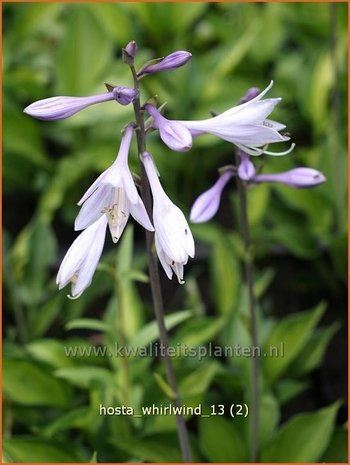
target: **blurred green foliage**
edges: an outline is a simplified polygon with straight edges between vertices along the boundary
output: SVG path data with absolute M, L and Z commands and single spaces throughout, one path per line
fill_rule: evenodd
M 112 354 L 116 340 L 135 347 L 157 342 L 157 332 L 147 286 L 146 261 L 142 232 L 129 226 L 116 250 L 108 247 L 90 288 L 76 301 L 67 300 L 65 291 L 58 293 L 54 280 L 59 263 L 74 237 L 72 225 L 79 208 L 75 204 L 91 181 L 114 160 L 123 126 L 132 118 L 131 110 L 111 102 L 91 107 L 69 119 L 57 122 L 38 122 L 21 113 L 24 107 L 36 100 L 56 95 L 87 95 L 102 92 L 104 82 L 130 86 L 130 73 L 120 59 L 121 48 L 133 38 L 139 44 L 138 64 L 181 48 L 194 54 L 187 67 L 143 79 L 143 100 L 157 93 L 160 103 L 167 101 L 166 116 L 182 119 L 208 118 L 210 110 L 221 111 L 237 103 L 250 86 L 266 87 L 271 78 L 276 82 L 270 95 L 284 97 L 272 118 L 286 123 L 297 148 L 288 157 L 262 157 L 256 160 L 268 173 L 305 165 L 324 171 L 328 182 L 314 190 L 296 190 L 281 186 L 261 185 L 249 190 L 249 213 L 257 265 L 255 289 L 259 311 L 259 334 L 262 347 L 284 343 L 285 357 L 267 357 L 261 362 L 259 460 L 266 462 L 347 462 L 346 430 L 336 418 L 341 402 L 315 402 L 290 418 L 284 413 L 291 401 L 307 391 L 317 370 L 322 365 L 327 346 L 339 328 L 345 306 L 347 215 L 346 100 L 347 4 L 316 3 L 8 3 L 3 5 L 3 78 L 4 272 L 6 333 L 3 364 L 4 420 L 4 462 L 66 462 L 181 461 L 173 416 L 136 417 L 99 415 L 99 405 L 132 405 L 137 412 L 144 405 L 169 403 L 162 363 L 149 357 L 111 357 L 101 354 L 67 356 L 67 347 L 106 347 Z M 197 256 L 188 269 L 184 287 L 164 281 L 171 344 L 250 346 L 247 318 L 246 288 L 241 273 L 242 245 L 238 230 L 236 193 L 233 187 L 224 197 L 219 216 L 209 224 L 192 227 L 197 241 Z M 194 199 L 215 180 L 218 167 L 232 162 L 233 146 L 209 136 L 196 140 L 190 153 L 172 153 L 153 134 L 148 142 L 168 194 L 187 214 Z M 250 358 L 188 358 L 179 356 L 174 359 L 182 400 L 188 405 L 229 404 L 250 401 Z M 195 461 L 244 462 L 249 460 L 249 421 L 239 418 L 226 417 L 188 418 Z M 136 147 L 132 147 L 131 166 L 137 172 Z

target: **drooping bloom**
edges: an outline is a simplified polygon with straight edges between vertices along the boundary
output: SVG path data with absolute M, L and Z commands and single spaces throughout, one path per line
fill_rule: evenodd
M 118 87 L 112 87 L 109 92 L 87 97 L 61 96 L 53 97 L 37 101 L 26 107 L 23 111 L 27 114 L 38 119 L 47 121 L 64 119 L 69 117 L 89 106 L 99 103 L 114 100 L 123 105 L 126 105 L 132 102 L 138 95 L 138 91 L 132 88 L 116 86 Z
M 224 188 L 233 175 L 232 169 L 228 169 L 224 171 L 216 182 L 210 189 L 202 193 L 195 201 L 192 207 L 190 215 L 190 221 L 193 223 L 200 223 L 208 221 L 214 217 L 218 210 L 220 203 L 222 192 Z
M 305 167 L 299 167 L 301 168 L 296 168 L 283 172 L 279 173 L 267 174 L 260 174 L 255 176 L 251 179 L 253 183 L 271 182 L 275 182 L 284 184 L 291 187 L 300 188 L 306 188 L 316 186 L 325 182 L 326 180 L 325 176 L 320 172 L 314 169 Z
M 234 107 L 212 118 L 198 121 L 177 121 L 191 131 L 193 136 L 209 133 L 234 144 L 244 151 L 251 155 L 260 155 L 264 153 L 271 155 L 283 155 L 290 152 L 294 147 L 294 145 L 287 151 L 280 153 L 274 153 L 266 151 L 264 147 L 270 143 L 283 142 L 288 141 L 289 137 L 280 134 L 280 131 L 284 129 L 286 125 L 267 119 L 267 117 L 281 100 L 281 98 L 262 99 L 265 94 L 271 89 L 273 82 L 272 80 L 268 87 L 258 95 L 247 102 Z
M 56 279 L 59 289 L 61 289 L 71 282 L 71 298 L 77 299 L 90 284 L 103 250 L 105 239 L 107 220 L 106 215 L 102 215 L 98 220 L 93 223 L 76 238 L 67 252 L 60 266 Z
M 125 130 L 117 157 L 113 164 L 97 178 L 78 203 L 82 207 L 75 221 L 75 229 L 80 230 L 85 228 L 96 221 L 100 216 L 106 214 L 113 242 L 116 243 L 119 239 L 127 223 L 130 214 L 144 227 L 150 231 L 154 230 L 147 213 L 144 205 L 138 193 L 131 173 L 128 166 L 128 156 L 133 130 L 133 125 L 128 125 Z
M 162 71 L 175 69 L 180 67 L 184 65 L 189 61 L 192 56 L 192 54 L 186 51 L 176 51 L 160 59 L 151 60 L 151 61 L 147 63 L 137 72 L 137 76 L 139 79 L 147 75 Z
M 179 283 L 183 283 L 184 264 L 186 265 L 189 257 L 194 257 L 195 249 L 193 237 L 187 222 L 183 213 L 169 198 L 164 191 L 159 180 L 156 168 L 150 155 L 145 151 L 142 155 L 142 159 L 149 181 L 153 197 L 153 219 L 155 230 L 155 244 L 158 257 L 169 279 L 171 279 L 174 271 L 178 279 Z
M 153 119 L 153 126 L 159 130 L 159 134 L 163 142 L 171 149 L 175 151 L 182 152 L 190 150 L 192 146 L 192 136 L 189 130 L 182 124 L 176 121 L 172 121 L 165 118 L 154 106 L 150 104 L 146 104 L 145 109 L 150 115 Z

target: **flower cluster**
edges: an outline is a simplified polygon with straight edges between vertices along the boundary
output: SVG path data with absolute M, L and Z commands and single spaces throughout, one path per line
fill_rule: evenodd
M 101 174 L 86 192 L 78 203 L 81 208 L 75 222 L 75 230 L 82 231 L 72 244 L 65 256 L 58 271 L 57 282 L 60 289 L 71 283 L 71 298 L 77 298 L 90 284 L 103 250 L 107 227 L 115 244 L 119 241 L 130 215 L 147 230 L 154 232 L 155 247 L 160 262 L 170 280 L 175 273 L 179 283 L 183 283 L 184 267 L 195 252 L 194 240 L 184 214 L 167 196 L 161 184 L 153 158 L 147 151 L 139 154 L 147 176 L 153 198 L 153 211 L 150 218 L 135 185 L 133 176 L 128 165 L 129 150 L 134 132 L 139 129 L 134 122 L 124 128 L 118 154 L 112 165 Z M 183 152 L 190 150 L 194 139 L 203 134 L 211 134 L 235 145 L 240 151 L 240 163 L 237 169 L 226 167 L 213 187 L 199 196 L 192 208 L 190 217 L 192 222 L 204 222 L 213 217 L 219 208 L 221 194 L 225 186 L 234 175 L 248 183 L 279 182 L 295 187 L 308 187 L 325 181 L 323 174 L 309 168 L 299 168 L 279 174 L 257 174 L 249 156 L 270 155 L 285 155 L 294 149 L 293 143 L 288 150 L 276 153 L 267 150 L 268 144 L 288 141 L 289 137 L 282 133 L 286 125 L 267 119 L 281 98 L 263 98 L 273 85 L 272 80 L 268 87 L 262 92 L 255 88 L 250 89 L 239 104 L 214 117 L 198 121 L 170 120 L 163 116 L 160 109 L 148 102 L 141 108 L 151 116 L 150 128 L 157 130 L 164 144 L 174 151 Z M 58 96 L 35 102 L 25 108 L 24 112 L 38 119 L 48 121 L 65 119 L 91 105 L 113 100 L 125 106 L 141 98 L 135 81 L 134 88 L 106 84 L 107 92 L 92 96 L 84 97 Z M 176 51 L 166 56 L 146 63 L 138 71 L 134 71 L 134 61 L 138 48 L 136 42 L 132 41 L 123 50 L 123 60 L 132 68 L 137 84 L 143 78 L 154 73 L 175 69 L 187 63 L 192 56 L 188 51 Z
M 239 161 L 238 166 L 235 171 L 233 166 L 229 166 L 221 169 L 219 178 L 211 188 L 201 194 L 195 201 L 191 209 L 190 216 L 191 222 L 196 223 L 200 223 L 205 222 L 213 218 L 218 211 L 223 190 L 234 174 L 242 181 L 249 185 L 254 185 L 266 182 L 275 183 L 279 183 L 296 188 L 307 188 L 316 186 L 325 182 L 326 178 L 322 173 L 314 169 L 306 167 L 299 167 L 280 173 L 258 174 L 254 165 L 250 159 L 251 155 L 260 155 L 263 153 L 270 155 L 285 155 L 291 152 L 295 148 L 293 143 L 289 149 L 283 152 L 270 152 L 262 148 L 257 150 L 255 145 L 234 141 L 233 138 L 229 140 L 239 147 Z M 250 88 L 235 111 L 231 111 L 231 116 L 244 113 L 248 114 L 250 107 L 251 115 L 251 119 L 256 118 L 257 123 L 263 116 L 264 112 L 263 107 L 260 108 L 262 112 L 258 117 L 259 112 L 257 106 L 260 103 L 267 102 L 266 107 L 276 104 L 272 102 L 280 99 L 268 99 L 261 101 L 261 97 L 272 86 L 272 81 L 268 87 L 261 94 L 257 88 Z M 285 126 L 270 120 L 263 120 L 263 125 L 272 131 L 269 137 L 264 129 L 261 133 L 261 142 L 263 139 L 263 134 L 266 134 L 265 144 L 267 144 L 267 138 L 271 137 L 270 143 L 274 137 L 276 139 L 272 142 L 278 142 L 278 136 L 282 142 L 290 139 L 285 136 L 281 136 L 279 133 Z M 219 118 L 219 122 L 226 111 L 212 120 Z M 210 120 L 205 120 L 207 125 Z M 245 109 L 239 111 L 240 107 Z

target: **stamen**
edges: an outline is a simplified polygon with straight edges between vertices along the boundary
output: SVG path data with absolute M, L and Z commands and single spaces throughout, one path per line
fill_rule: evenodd
M 263 153 L 267 154 L 268 155 L 275 156 L 279 156 L 286 155 L 292 152 L 295 147 L 296 144 L 294 143 L 292 143 L 290 147 L 290 148 L 285 151 L 281 152 L 276 152 L 264 151 Z

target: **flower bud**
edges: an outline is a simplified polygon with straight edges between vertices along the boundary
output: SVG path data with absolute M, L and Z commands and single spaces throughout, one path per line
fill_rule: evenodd
M 118 86 L 113 88 L 112 92 L 116 101 L 122 105 L 127 105 L 134 101 L 134 99 L 138 97 L 139 93 L 137 89 L 125 87 Z
M 253 87 L 248 89 L 245 95 L 241 98 L 240 103 L 245 103 L 253 99 L 259 95 L 260 93 L 260 92 L 259 88 L 255 87 Z
M 256 172 L 255 168 L 253 164 L 249 159 L 249 155 L 242 151 L 240 151 L 241 162 L 240 163 L 237 171 L 238 175 L 241 180 L 247 181 L 254 177 Z
M 69 117 L 89 106 L 114 99 L 114 95 L 108 92 L 106 93 L 88 97 L 80 97 L 60 96 L 39 100 L 26 107 L 23 111 L 27 114 L 38 119 L 47 121 L 64 119 Z
M 208 221 L 215 216 L 218 210 L 220 203 L 222 192 L 227 183 L 233 175 L 232 169 L 227 169 L 229 170 L 224 171 L 214 185 L 208 190 L 202 193 L 195 201 L 192 207 L 190 214 L 190 221 L 193 223 L 202 223 Z
M 170 54 L 165 57 L 160 59 L 152 60 L 144 65 L 138 72 L 137 75 L 138 78 L 141 78 L 149 74 L 153 74 L 160 71 L 169 70 L 175 69 L 184 65 L 189 61 L 192 56 L 192 54 L 186 51 L 177 51 Z
M 251 180 L 257 183 L 266 182 L 276 182 L 281 183 L 287 185 L 291 187 L 300 188 L 304 188 L 316 186 L 326 181 L 325 176 L 320 172 L 314 169 L 305 167 L 301 167 L 299 168 L 295 168 L 285 172 L 270 174 L 261 174 L 256 176 Z
M 124 49 L 124 50 L 130 57 L 135 58 L 136 55 L 138 51 L 138 47 L 136 42 L 134 41 L 132 41 L 127 44 L 127 45 Z

